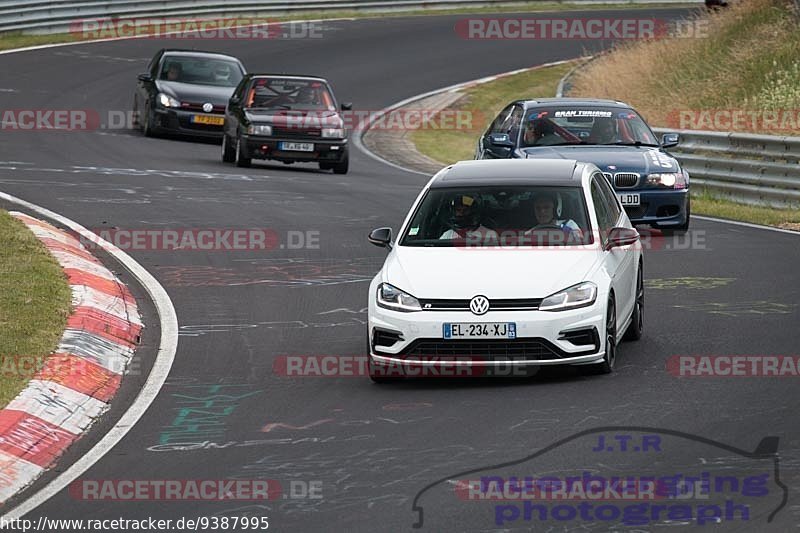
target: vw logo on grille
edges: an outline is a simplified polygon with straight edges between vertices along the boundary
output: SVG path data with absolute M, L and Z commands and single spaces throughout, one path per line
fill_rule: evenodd
M 477 315 L 482 315 L 489 311 L 489 307 L 490 307 L 488 298 L 479 295 L 471 299 L 470 304 L 470 311 Z
M 202 107 L 203 111 L 206 112 L 211 112 L 213 109 L 213 105 L 210 103 L 204 103 Z

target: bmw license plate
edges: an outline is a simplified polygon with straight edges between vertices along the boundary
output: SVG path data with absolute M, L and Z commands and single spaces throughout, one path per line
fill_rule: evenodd
M 512 339 L 516 338 L 516 323 L 443 323 L 443 339 L 495 339 L 499 338 L 508 339 Z
M 278 149 L 284 151 L 290 151 L 313 152 L 314 150 L 314 143 L 286 142 L 278 142 Z
M 191 120 L 192 123 L 201 124 L 222 126 L 224 123 L 224 117 L 208 115 L 192 115 Z
M 640 197 L 639 193 L 619 193 L 618 196 L 622 205 L 625 206 L 640 206 Z

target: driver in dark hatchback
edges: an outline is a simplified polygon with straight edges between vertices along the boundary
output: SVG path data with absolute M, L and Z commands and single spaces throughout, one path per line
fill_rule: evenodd
M 244 77 L 235 90 L 226 108 L 222 152 L 222 161 L 234 162 L 241 167 L 249 167 L 253 159 L 275 160 L 288 164 L 299 162 L 316 162 L 321 170 L 331 170 L 337 174 L 347 174 L 349 165 L 347 133 L 339 110 L 350 110 L 352 105 L 345 103 L 338 106 L 330 85 L 325 79 L 317 77 L 261 74 L 252 74 Z
M 677 133 L 665 133 L 659 141 L 645 122 L 634 109 L 624 103 L 610 100 L 567 98 L 547 98 L 536 100 L 521 100 L 513 102 L 501 111 L 478 141 L 475 159 L 498 159 L 515 158 L 574 159 L 596 164 L 613 186 L 632 223 L 637 224 L 648 224 L 667 233 L 688 231 L 690 219 L 689 175 L 665 149 L 678 145 L 679 139 Z

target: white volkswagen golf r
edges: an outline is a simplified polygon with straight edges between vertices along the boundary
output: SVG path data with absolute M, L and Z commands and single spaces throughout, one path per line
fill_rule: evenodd
M 368 341 L 370 377 L 379 382 L 405 376 L 437 374 L 430 370 L 448 368 L 442 375 L 463 375 L 452 371 L 469 370 L 469 375 L 499 373 L 498 369 L 526 368 L 547 365 L 579 364 L 596 373 L 613 372 L 617 343 L 623 337 L 637 339 L 642 335 L 644 298 L 642 256 L 638 232 L 633 228 L 612 187 L 596 166 L 574 160 L 466 160 L 442 169 L 425 185 L 394 239 L 390 228 L 375 229 L 368 238 L 373 244 L 390 249 L 386 262 L 370 284 L 368 307 Z

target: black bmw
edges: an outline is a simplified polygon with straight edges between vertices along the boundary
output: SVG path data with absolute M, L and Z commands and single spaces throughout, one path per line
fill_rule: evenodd
M 147 137 L 165 133 L 176 133 L 194 136 L 221 138 L 225 107 L 234 89 L 246 73 L 245 68 L 239 60 L 232 56 L 208 52 L 163 49 L 158 51 L 149 64 L 147 72 L 139 75 L 133 105 L 134 122 Z
M 223 162 L 233 162 L 242 167 L 250 166 L 252 159 L 277 160 L 285 163 L 306 162 L 318 163 L 321 170 L 331 170 L 337 174 L 347 174 L 349 165 L 347 130 L 339 110 L 351 110 L 349 102 L 338 105 L 330 85 L 325 79 L 317 77 L 263 74 L 249 74 L 243 78 L 230 100 L 225 116 L 222 155 Z
M 659 141 L 635 110 L 623 102 L 595 99 L 561 98 L 544 98 L 536 100 L 522 100 L 513 102 L 503 109 L 478 141 L 475 159 L 518 158 L 576 159 L 597 165 L 613 185 L 632 223 L 650 225 L 668 232 L 684 232 L 688 230 L 690 218 L 689 175 L 665 149 L 678 145 L 679 137 L 677 133 L 665 133 Z

